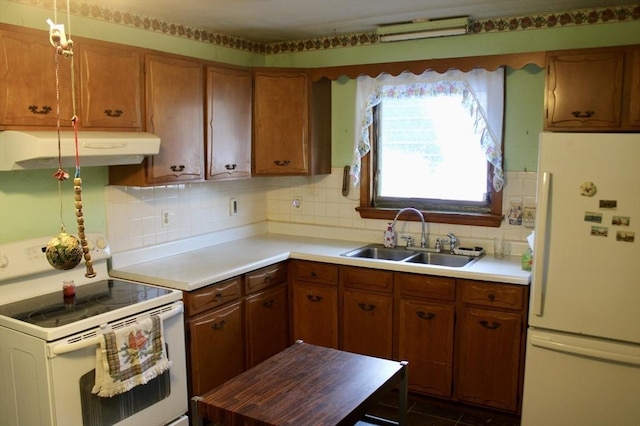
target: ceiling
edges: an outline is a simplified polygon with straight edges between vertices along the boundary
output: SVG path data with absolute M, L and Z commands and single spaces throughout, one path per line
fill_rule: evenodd
M 406 22 L 421 19 L 435 19 L 468 16 L 472 21 L 503 17 L 513 17 L 625 5 L 624 0 L 187 0 L 84 0 L 84 3 L 122 12 L 127 12 L 146 17 L 259 42 L 274 42 L 304 40 L 342 34 L 372 33 L 379 25 Z

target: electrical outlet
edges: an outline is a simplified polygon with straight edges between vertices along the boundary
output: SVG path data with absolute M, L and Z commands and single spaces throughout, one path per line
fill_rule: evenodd
M 294 196 L 292 200 L 292 205 L 296 211 L 302 211 L 302 197 L 300 196 Z
M 171 210 L 167 209 L 163 209 L 161 212 L 161 216 L 162 226 L 164 228 L 172 226 L 173 222 L 175 218 L 174 214 Z
M 236 198 L 230 198 L 229 201 L 229 214 L 230 216 L 234 216 L 238 215 L 239 210 L 239 206 L 238 201 Z

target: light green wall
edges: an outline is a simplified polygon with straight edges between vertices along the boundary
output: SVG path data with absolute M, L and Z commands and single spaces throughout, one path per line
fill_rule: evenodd
M 462 36 L 316 51 L 264 56 L 124 26 L 73 16 L 72 21 L 73 35 L 153 49 L 198 58 L 245 66 L 277 66 L 314 67 L 507 53 L 640 43 L 640 21 L 624 23 L 585 25 L 564 28 Z M 21 239 L 58 234 L 60 222 L 60 203 L 56 182 L 51 175 L 54 170 L 0 172 L 0 244 Z M 505 170 L 536 170 L 537 138 L 542 125 L 544 74 L 538 67 L 529 66 L 521 70 L 507 70 L 507 78 L 505 128 Z M 355 93 L 355 82 L 345 78 L 333 82 L 332 117 L 332 165 L 341 166 L 351 163 L 353 148 L 353 104 Z M 88 230 L 105 232 L 106 228 L 106 213 L 103 187 L 108 184 L 107 168 L 83 168 L 84 211 Z M 39 7 L 0 0 L 0 22 L 33 28 L 47 30 L 46 19 L 54 17 L 52 11 Z M 69 180 L 64 195 L 63 219 L 69 231 L 75 228 L 74 210 Z M 67 18 L 59 16 L 58 20 L 64 22 Z

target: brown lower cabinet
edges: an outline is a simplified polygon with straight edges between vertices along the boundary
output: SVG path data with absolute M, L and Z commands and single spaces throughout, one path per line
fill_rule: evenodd
M 281 351 L 288 346 L 288 333 L 287 286 L 286 282 L 275 287 L 267 289 L 245 298 L 246 352 L 247 369 L 252 367 Z

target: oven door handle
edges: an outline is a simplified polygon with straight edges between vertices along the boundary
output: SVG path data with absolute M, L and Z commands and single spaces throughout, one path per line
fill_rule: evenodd
M 51 346 L 49 352 L 51 358 L 55 356 L 64 354 L 96 345 L 99 345 L 102 338 L 101 334 L 72 343 L 66 343 L 64 342 Z M 183 303 L 177 303 L 170 306 L 168 311 L 166 306 L 159 310 L 166 310 L 158 314 L 157 315 L 164 321 L 174 316 L 183 312 Z M 156 314 L 152 312 L 149 316 Z

